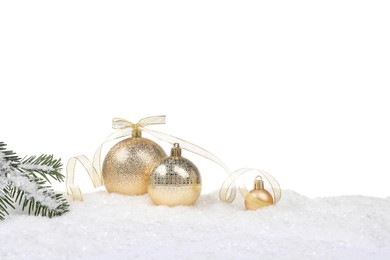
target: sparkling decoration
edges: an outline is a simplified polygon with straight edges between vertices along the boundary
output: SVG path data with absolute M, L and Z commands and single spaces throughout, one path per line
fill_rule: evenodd
M 254 189 L 252 190 L 246 195 L 245 200 L 245 208 L 248 210 L 253 210 L 274 204 L 274 201 L 272 196 L 268 191 L 264 189 L 264 183 L 260 175 L 255 178 L 254 185 Z
M 187 159 L 181 156 L 181 149 L 178 143 L 175 143 L 171 151 L 171 155 L 163 160 L 161 162 L 152 172 L 149 179 L 148 193 L 153 202 L 158 205 L 176 206 L 177 205 L 191 205 L 196 202 L 200 195 L 202 186 L 200 173 L 195 165 Z
M 81 155 L 70 158 L 67 164 L 66 171 L 66 187 L 68 195 L 75 200 L 83 201 L 83 195 L 80 188 L 75 182 L 75 167 L 78 162 L 82 164 L 95 188 L 105 185 L 107 191 L 130 195 L 144 194 L 147 190 L 147 183 L 150 172 L 166 155 L 162 148 L 151 140 L 146 139 L 141 136 L 142 131 L 152 131 L 147 129 L 146 126 L 160 124 L 165 124 L 165 116 L 155 116 L 143 118 L 137 123 L 133 123 L 121 118 L 113 118 L 112 123 L 112 128 L 118 130 L 109 135 L 104 142 L 99 145 L 91 162 L 85 155 Z M 103 171 L 101 165 L 101 157 L 102 149 L 104 144 L 124 137 L 128 138 L 115 145 L 108 153 L 103 164 Z
M 80 162 L 88 174 L 95 188 L 105 184 L 107 191 L 130 195 L 144 194 L 148 191 L 151 198 L 155 204 L 172 206 L 179 205 L 193 205 L 199 197 L 201 192 L 201 177 L 198 170 L 194 164 L 181 156 L 181 149 L 197 154 L 221 166 L 228 174 L 219 191 L 219 197 L 221 201 L 229 203 L 233 202 L 237 193 L 237 179 L 249 172 L 255 171 L 266 180 L 271 189 L 273 197 L 265 190 L 253 190 L 250 197 L 245 186 L 239 187 L 239 191 L 246 200 L 249 208 L 254 207 L 259 204 L 258 200 L 262 201 L 261 205 L 277 204 L 281 197 L 281 189 L 275 178 L 270 174 L 262 170 L 250 168 L 241 168 L 232 172 L 226 164 L 215 155 L 201 147 L 177 137 L 147 128 L 151 125 L 165 124 L 166 116 L 154 116 L 144 118 L 135 123 L 119 118 L 113 118 L 112 127 L 117 131 L 109 135 L 104 142 L 100 144 L 91 162 L 84 154 L 70 158 L 67 165 L 66 186 L 68 195 L 75 200 L 84 200 L 80 187 L 75 182 L 75 165 Z M 147 133 L 160 140 L 174 145 L 171 156 L 167 158 L 161 147 L 152 141 L 141 137 L 141 131 Z M 101 158 L 102 148 L 105 143 L 124 137 L 128 138 L 116 144 L 108 153 L 101 168 Z
M 132 137 L 122 141 L 113 146 L 106 156 L 103 165 L 103 171 L 102 171 L 104 183 L 108 192 L 112 192 L 129 195 L 139 195 L 147 193 L 147 184 L 149 175 L 153 168 L 157 166 L 166 155 L 166 154 L 160 146 L 151 140 L 141 137 L 141 131 L 135 127 L 133 130 Z

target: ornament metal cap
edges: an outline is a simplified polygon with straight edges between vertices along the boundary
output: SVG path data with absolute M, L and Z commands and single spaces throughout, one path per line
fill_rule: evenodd
M 181 157 L 181 149 L 179 143 L 174 143 L 174 145 L 172 149 L 171 150 L 171 157 Z
M 142 132 L 138 127 L 134 127 L 132 130 L 132 138 L 141 138 L 142 136 Z
M 255 178 L 254 185 L 254 190 L 264 190 L 264 181 L 263 181 L 261 176 L 259 175 Z

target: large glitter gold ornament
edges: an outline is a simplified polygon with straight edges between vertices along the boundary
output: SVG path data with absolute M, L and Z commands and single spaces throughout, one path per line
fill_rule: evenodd
M 102 174 L 105 186 L 108 192 L 113 192 L 128 195 L 139 195 L 147 193 L 147 186 L 150 173 L 161 161 L 162 159 L 166 157 L 166 154 L 160 146 L 154 142 L 141 136 L 141 130 L 135 127 L 132 133 L 132 137 L 124 140 L 114 145 L 106 155 L 103 165 Z
M 264 188 L 264 183 L 261 177 L 262 176 L 257 176 L 254 182 L 254 189 L 249 192 L 246 196 L 245 199 L 245 208 L 248 210 L 256 210 L 256 209 L 271 205 L 274 203 L 272 195 L 266 190 Z
M 179 144 L 175 143 L 171 151 L 171 155 L 162 161 L 152 172 L 149 179 L 148 193 L 153 202 L 158 205 L 176 206 L 177 205 L 191 205 L 196 202 L 200 195 L 202 186 L 200 173 L 195 165 L 187 159 L 181 156 L 181 151 Z

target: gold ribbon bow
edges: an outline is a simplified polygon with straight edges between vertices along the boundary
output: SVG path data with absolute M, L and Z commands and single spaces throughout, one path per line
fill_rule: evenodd
M 138 123 L 134 124 L 124 119 L 116 118 L 112 119 L 112 127 L 115 129 L 120 130 L 108 136 L 104 142 L 99 146 L 94 155 L 92 163 L 86 156 L 82 155 L 70 158 L 67 165 L 66 187 L 68 195 L 72 197 L 75 200 L 83 200 L 82 193 L 79 187 L 75 185 L 74 181 L 75 171 L 75 166 L 77 162 L 81 163 L 87 172 L 95 188 L 103 185 L 103 182 L 101 170 L 101 153 L 103 145 L 106 143 L 114 140 L 132 135 L 137 136 L 139 131 L 147 132 L 156 138 L 172 144 L 179 143 L 181 148 L 206 158 L 218 164 L 225 169 L 229 176 L 223 184 L 220 190 L 219 196 L 221 200 L 230 203 L 236 198 L 236 189 L 235 182 L 237 178 L 250 171 L 256 171 L 261 175 L 263 175 L 270 184 L 274 195 L 274 205 L 280 200 L 281 194 L 279 185 L 272 175 L 266 172 L 261 170 L 245 168 L 237 170 L 232 173 L 223 161 L 213 154 L 206 150 L 196 145 L 179 138 L 160 132 L 146 128 L 145 127 L 149 125 L 160 124 L 165 124 L 166 116 L 154 116 L 141 119 Z M 240 192 L 244 198 L 248 192 L 244 185 L 240 188 Z

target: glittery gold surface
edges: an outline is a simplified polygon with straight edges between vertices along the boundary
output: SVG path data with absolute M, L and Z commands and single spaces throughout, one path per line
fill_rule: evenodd
M 202 186 L 201 183 L 201 176 L 196 166 L 189 160 L 180 156 L 170 156 L 162 161 L 151 173 L 149 181 L 148 193 L 154 203 L 158 205 L 166 205 L 170 206 L 183 205 L 191 205 L 196 202 L 200 195 Z M 171 153 L 177 152 L 176 150 Z
M 166 154 L 160 146 L 154 142 L 148 139 L 139 137 L 132 137 L 122 141 L 113 146 L 106 156 L 103 165 L 103 178 L 107 191 L 129 195 L 136 195 L 145 194 L 147 191 L 147 186 L 149 175 L 153 168 L 157 166 L 166 155 Z

